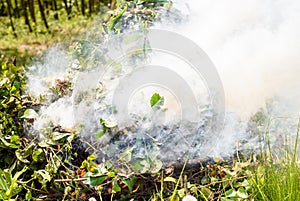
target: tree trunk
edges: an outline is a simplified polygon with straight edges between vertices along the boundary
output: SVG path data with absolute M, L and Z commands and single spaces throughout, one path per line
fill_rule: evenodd
M 9 18 L 10 18 L 10 22 L 14 36 L 17 37 L 17 35 L 15 31 L 15 28 L 13 22 L 11 10 L 11 4 L 10 0 L 7 0 L 7 4 L 8 8 L 7 7 Z
M 27 11 L 27 2 L 26 4 L 25 0 L 21 0 L 21 2 L 22 6 L 25 19 L 25 24 L 28 26 L 29 32 L 32 32 L 32 27 L 31 27 Z
M 42 19 L 47 30 L 49 31 L 49 28 L 46 18 L 44 11 L 44 8 L 42 3 L 41 0 L 38 0 L 39 8 L 41 15 Z
M 58 12 L 56 0 L 52 0 L 52 5 L 55 12 L 54 16 L 55 20 L 58 20 L 59 18 L 58 16 Z
M 29 10 L 31 18 L 34 23 L 36 23 L 35 11 L 34 4 L 34 0 L 29 0 L 28 2 L 29 6 Z
M 85 1 L 83 0 L 81 0 L 81 10 L 83 17 L 85 14 Z
M 68 7 L 69 11 L 68 9 L 69 15 L 69 20 L 71 18 L 72 8 L 72 0 L 69 0 L 69 6 Z
M 44 11 L 48 16 L 49 14 L 49 4 L 48 0 L 43 0 L 43 2 L 42 2 L 44 6 Z
M 76 8 L 76 12 L 79 13 L 80 12 L 79 3 L 78 5 L 78 0 L 75 0 L 74 3 Z
M 0 12 L 0 16 L 7 16 L 7 14 L 5 12 L 5 4 L 3 0 L 1 0 Z
M 15 4 L 14 13 L 14 15 L 16 18 L 20 18 L 20 12 L 18 6 L 18 1 L 16 0 L 14 0 Z
M 68 4 L 68 0 L 63 0 L 65 7 L 66 13 L 67 11 L 68 19 L 71 19 L 71 10 L 72 6 L 71 8 L 71 1 L 69 6 Z
M 93 11 L 93 0 L 89 0 L 89 14 L 92 15 Z

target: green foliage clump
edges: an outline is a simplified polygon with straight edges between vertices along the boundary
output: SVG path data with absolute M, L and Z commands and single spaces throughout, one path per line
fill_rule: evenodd
M 24 109 L 24 105 L 22 103 L 22 91 L 24 88 L 24 75 L 23 77 L 24 68 L 17 67 L 12 63 L 3 62 L 1 66 L 0 77 L 0 164 L 6 159 L 10 150 L 19 148 L 20 144 L 20 137 L 22 136 L 23 132 L 22 122 L 20 117 L 23 113 Z
M 300 199 L 300 171 L 298 146 L 300 126 L 300 121 L 299 119 L 297 130 L 294 147 L 295 148 L 291 149 L 287 145 L 285 148 L 281 149 L 279 153 L 275 154 L 269 144 L 268 150 L 263 151 L 260 156 L 259 164 L 255 171 L 254 177 L 251 181 L 255 190 L 255 196 L 257 200 L 262 200 L 266 201 L 273 200 L 284 200 L 291 201 Z
M 116 0 L 116 9 L 112 12 L 108 22 L 104 24 L 103 28 L 106 33 L 121 33 L 128 30 L 142 30 L 150 26 L 155 22 L 159 22 L 164 18 L 163 14 L 170 15 L 167 17 L 173 20 L 170 16 L 171 14 L 170 10 L 173 9 L 171 1 L 167 0 Z M 180 13 L 177 9 L 175 12 L 177 16 Z

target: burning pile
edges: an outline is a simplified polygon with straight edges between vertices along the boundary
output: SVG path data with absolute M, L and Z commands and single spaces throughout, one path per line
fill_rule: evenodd
M 241 28 L 245 21 L 250 21 L 257 32 L 269 34 L 269 27 L 257 23 L 256 19 L 248 19 L 247 16 L 240 21 L 223 35 L 207 36 L 203 30 L 189 31 L 197 25 L 192 15 L 187 25 L 181 25 L 184 33 L 206 48 L 217 67 L 224 85 L 227 96 L 227 105 L 229 109 L 225 112 L 224 127 L 221 132 L 216 135 L 210 135 L 212 128 L 218 127 L 214 120 L 217 111 L 211 105 L 211 91 L 205 90 L 205 82 L 198 77 L 193 77 L 191 71 L 179 70 L 182 76 L 187 78 L 189 86 L 200 83 L 191 89 L 199 98 L 195 106 L 199 112 L 199 119 L 193 122 L 184 118 L 174 120 L 169 118 L 177 115 L 178 103 L 172 103 L 172 94 L 168 93 L 160 97 L 171 97 L 164 102 L 168 105 L 157 108 L 150 107 L 150 100 L 155 91 L 148 88 L 148 92 L 138 93 L 133 104 L 134 111 L 140 111 L 130 114 L 132 122 L 127 125 L 120 125 L 111 117 L 118 113 L 113 103 L 115 92 L 124 78 L 138 70 L 137 66 L 171 63 L 171 69 L 175 71 L 179 65 L 177 61 L 151 49 L 147 40 L 143 34 L 115 40 L 111 34 L 115 32 L 123 32 L 127 27 L 136 28 L 141 26 L 136 21 L 142 21 L 142 27 L 159 20 L 167 18 L 176 23 L 182 15 L 168 3 L 161 5 L 158 10 L 156 5 L 134 5 L 130 3 L 120 7 L 112 16 L 105 26 L 107 40 L 96 44 L 83 41 L 75 42 L 71 47 L 69 52 L 53 47 L 45 55 L 44 62 L 35 64 L 28 73 L 29 83 L 29 91 L 43 104 L 38 108 L 33 125 L 29 127 L 29 132 L 42 138 L 54 132 L 73 131 L 78 134 L 97 150 L 97 154 L 105 160 L 120 161 L 131 163 L 140 168 L 153 165 L 158 168 L 162 165 L 160 161 L 171 161 L 182 160 L 186 157 L 192 159 L 203 158 L 207 156 L 224 156 L 232 154 L 237 147 L 241 150 L 255 149 L 267 140 L 274 142 L 281 138 L 285 138 L 284 132 L 295 133 L 296 123 L 293 115 L 291 122 L 285 121 L 285 131 L 281 131 L 276 128 L 281 122 L 273 119 L 270 125 L 268 116 L 275 116 L 286 110 L 275 106 L 288 100 L 282 100 L 282 95 L 275 99 L 274 93 L 267 91 L 262 101 L 270 100 L 267 106 L 261 104 L 260 95 L 254 91 L 265 92 L 259 88 L 264 88 L 263 82 L 246 84 L 241 90 L 238 82 L 241 78 L 228 79 L 228 72 L 235 73 L 241 72 L 234 67 L 247 66 L 241 68 L 248 72 L 252 68 L 230 53 L 245 45 L 247 33 L 256 35 L 252 31 L 248 32 Z M 269 67 L 268 61 L 257 55 L 253 58 L 259 62 L 253 65 L 258 67 L 264 64 Z M 210 33 L 217 28 L 200 20 L 201 27 L 210 29 Z M 253 79 L 261 76 L 270 80 L 269 74 L 262 70 L 259 76 L 256 70 Z M 276 20 L 271 19 L 275 28 L 287 30 L 290 26 L 279 26 Z M 204 19 L 209 22 L 214 21 L 206 11 L 202 10 Z M 253 97 L 253 104 L 245 92 L 248 90 L 260 98 Z M 248 103 L 250 109 L 243 107 L 248 114 L 244 115 L 239 108 Z M 154 115 L 156 120 L 162 118 L 164 122 L 159 124 L 153 124 Z M 217 10 L 213 5 L 206 5 L 202 2 L 202 9 L 206 7 Z M 282 30 L 277 34 L 282 40 L 286 38 Z M 273 132 L 271 136 L 267 136 L 266 125 L 269 125 L 268 130 Z M 295 23 L 289 16 L 284 18 L 291 23 Z M 290 56 L 283 57 L 281 61 L 289 60 Z M 200 38 L 195 36 L 195 32 L 200 32 Z M 241 53 L 251 55 L 251 50 Z M 156 26 L 162 27 L 164 22 Z M 244 59 L 252 65 L 249 59 Z M 289 72 L 285 77 L 291 77 Z M 225 41 L 226 36 L 230 44 Z M 275 43 L 277 38 L 273 36 Z M 236 26 L 240 29 L 235 31 Z M 179 41 L 170 41 L 174 43 Z

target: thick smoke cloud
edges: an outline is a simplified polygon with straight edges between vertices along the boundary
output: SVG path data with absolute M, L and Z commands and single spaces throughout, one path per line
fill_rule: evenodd
M 200 47 L 205 50 L 217 67 L 225 89 L 228 110 L 239 113 L 242 117 L 248 117 L 256 112 L 260 108 L 265 106 L 267 100 L 275 96 L 290 97 L 296 101 L 299 100 L 300 88 L 299 80 L 300 70 L 300 61 L 299 57 L 300 53 L 300 2 L 296 0 L 277 0 L 273 1 L 269 0 L 248 0 L 242 1 L 238 0 L 222 1 L 190 0 L 192 1 L 186 1 L 186 5 L 180 3 L 180 8 L 187 5 L 188 9 L 190 13 L 189 17 L 190 21 L 180 29 L 175 29 L 184 35 L 197 42 Z M 294 111 L 299 112 L 300 104 L 292 104 Z
M 262 108 L 274 119 L 280 118 L 280 121 L 272 121 L 269 129 L 273 137 L 272 142 L 278 140 L 281 135 L 296 134 L 295 129 L 300 109 L 300 84 L 299 80 L 300 70 L 300 2 L 296 0 L 232 0 L 228 1 L 204 0 L 183 1 L 174 1 L 173 6 L 187 16 L 178 24 L 157 24 L 156 28 L 171 30 L 179 33 L 189 38 L 198 44 L 208 55 L 217 69 L 225 89 L 226 103 L 226 123 L 221 136 L 204 136 L 208 140 L 192 151 L 185 143 L 171 144 L 164 149 L 172 151 L 163 153 L 163 157 L 172 160 L 178 158 L 171 149 L 193 152 L 196 157 L 204 157 L 208 155 L 222 155 L 233 152 L 236 148 L 237 142 L 246 141 L 250 142 L 257 146 L 259 141 L 257 137 L 250 136 L 249 132 L 248 121 L 250 117 Z M 99 119 L 109 116 L 102 111 L 102 102 L 90 101 L 77 103 L 79 95 L 84 94 L 84 99 L 89 99 L 88 95 L 94 97 L 98 94 L 88 94 L 84 90 L 92 85 L 97 89 L 98 82 L 92 83 L 95 78 L 95 73 L 68 74 L 66 67 L 70 68 L 77 72 L 77 61 L 72 61 L 70 57 L 56 48 L 49 50 L 43 62 L 32 67 L 34 73 L 29 74 L 29 89 L 35 96 L 44 93 L 55 79 L 67 77 L 71 80 L 77 78 L 79 85 L 74 85 L 74 93 L 69 97 L 60 99 L 41 108 L 34 127 L 38 130 L 47 125 L 48 118 L 43 117 L 49 116 L 55 124 L 59 124 L 64 127 L 70 128 L 82 123 L 86 126 L 82 133 L 86 137 L 90 137 L 101 128 Z M 152 59 L 152 64 L 168 65 L 176 68 L 180 63 L 176 60 L 155 55 Z M 138 97 L 131 107 L 145 111 L 145 98 L 140 105 Z M 182 71 L 182 76 L 192 84 L 196 78 L 187 71 Z M 104 83 L 104 87 L 113 88 L 116 84 L 108 79 Z M 201 89 L 193 89 L 199 96 L 206 93 L 203 85 Z M 176 101 L 168 101 L 169 107 L 179 107 Z M 170 133 L 155 127 L 154 132 L 159 133 L 163 136 L 163 132 Z M 95 46 L 92 52 L 101 51 L 101 46 Z M 200 132 L 192 134 L 201 138 Z M 170 112 L 170 118 L 173 118 L 174 114 Z M 138 147 L 139 151 L 143 154 L 142 148 Z M 183 140 L 178 136 L 178 143 Z M 202 96 L 204 103 L 207 97 Z M 114 75 L 112 70 L 109 77 Z M 116 149 L 112 144 L 112 149 Z

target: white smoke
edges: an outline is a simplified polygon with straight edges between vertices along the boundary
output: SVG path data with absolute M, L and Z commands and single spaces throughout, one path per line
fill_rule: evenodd
M 296 0 L 234 0 L 226 1 L 188 0 L 184 2 L 175 0 L 174 6 L 189 13 L 189 22 L 174 27 L 170 26 L 158 25 L 159 28 L 172 30 L 189 38 L 197 43 L 208 55 L 212 60 L 216 67 L 222 80 L 225 92 L 227 117 L 225 127 L 221 135 L 216 137 L 212 136 L 211 143 L 206 144 L 207 147 L 214 147 L 213 154 L 218 155 L 231 152 L 234 146 L 245 139 L 253 142 L 254 146 L 258 145 L 257 138 L 249 140 L 249 135 L 246 131 L 249 118 L 262 108 L 267 111 L 271 121 L 269 127 L 271 141 L 275 143 L 279 138 L 285 139 L 295 135 L 300 109 L 300 84 L 299 80 L 300 70 L 300 2 Z
M 179 1 L 174 1 L 173 6 L 181 11 L 183 15 L 188 15 L 188 20 L 175 25 L 158 24 L 156 28 L 172 30 L 187 37 L 198 44 L 208 55 L 217 69 L 224 86 L 225 91 L 227 119 L 224 129 L 220 136 L 210 136 L 206 137 L 208 141 L 200 145 L 194 145 L 198 148 L 192 151 L 195 157 L 204 157 L 208 155 L 221 155 L 233 152 L 239 141 L 248 140 L 257 144 L 257 138 L 250 139 L 247 130 L 247 124 L 250 117 L 262 108 L 268 111 L 272 118 L 285 117 L 292 118 L 292 129 L 271 130 L 272 134 L 276 132 L 276 136 L 289 133 L 295 133 L 295 123 L 300 111 L 300 84 L 299 80 L 300 70 L 300 3 L 296 0 L 232 0 L 228 1 L 202 0 Z M 97 78 L 98 74 L 90 72 L 81 73 L 74 88 L 74 92 L 71 96 L 57 100 L 41 108 L 40 117 L 35 124 L 37 130 L 46 125 L 45 116 L 51 119 L 51 122 L 69 128 L 75 126 L 82 121 L 85 127 L 86 134 L 91 135 L 101 128 L 99 124 L 99 118 L 110 118 L 102 104 L 97 98 L 96 89 L 100 87 Z M 77 65 L 78 60 L 72 60 L 64 53 L 54 48 L 47 53 L 43 63 L 37 64 L 31 67 L 28 86 L 31 93 L 36 96 L 47 92 L 54 81 L 46 78 L 70 79 L 67 68 Z M 177 144 L 170 144 L 168 148 L 177 150 L 168 152 L 166 145 L 163 158 L 174 160 L 178 157 L 173 153 L 187 152 L 191 147 L 184 143 L 182 137 L 178 136 L 170 131 L 156 129 L 157 134 L 165 132 L 169 135 L 173 134 Z M 152 64 L 168 65 L 175 69 L 181 62 L 160 56 L 152 57 Z M 118 74 L 117 70 L 112 70 L 101 87 L 113 89 L 117 84 L 109 79 Z M 90 53 L 91 60 L 86 59 L 85 64 L 89 68 L 89 62 L 94 62 L 103 58 L 94 56 L 101 47 L 95 46 Z M 135 100 L 144 102 L 137 106 L 135 101 L 131 107 L 145 112 L 144 104 L 148 97 L 139 96 Z M 195 79 L 190 72 L 182 70 L 182 76 L 192 84 Z M 180 108 L 176 101 L 167 101 L 170 107 Z M 201 89 L 192 89 L 197 95 L 201 95 L 205 87 L 201 85 Z M 153 91 L 143 91 L 144 94 L 151 95 Z M 87 100 L 90 96 L 94 98 L 85 102 L 79 102 L 83 99 Z M 282 128 L 290 128 L 290 125 L 281 124 Z M 172 114 L 175 110 L 169 112 L 170 118 L 176 115 Z M 203 103 L 207 97 L 203 96 Z M 202 133 L 195 133 L 201 137 Z M 109 93 L 106 97 L 111 98 Z M 87 90 L 91 86 L 91 90 Z
M 296 0 L 246 0 L 242 1 L 238 0 L 222 1 L 191 0 L 186 2 L 190 11 L 190 21 L 181 28 L 172 29 L 194 40 L 211 58 L 218 70 L 224 86 L 226 95 L 227 109 L 231 111 L 238 112 L 241 116 L 248 117 L 256 112 L 261 107 L 265 107 L 266 100 L 272 98 L 276 95 L 293 96 L 299 95 L 300 56 L 300 3 Z M 298 103 L 294 109 L 298 112 L 300 107 Z M 287 90 L 291 93 L 286 94 Z
M 29 92 L 34 96 L 38 96 L 47 92 L 50 86 L 53 86 L 55 83 L 55 79 L 62 79 L 65 77 L 66 73 L 66 68 L 68 67 L 70 59 L 68 57 L 65 53 L 64 51 L 60 50 L 58 46 L 55 46 L 51 48 L 43 55 L 45 55 L 42 60 L 42 62 L 37 62 L 29 68 L 29 70 L 27 74 L 28 80 L 28 84 L 27 82 Z

